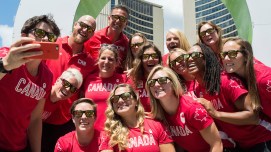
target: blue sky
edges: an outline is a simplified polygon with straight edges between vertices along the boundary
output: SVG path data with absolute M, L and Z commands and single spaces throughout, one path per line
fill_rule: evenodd
M 0 11 L 0 48 L 2 45 L 2 37 L 9 35 L 6 33 L 12 31 L 12 29 L 14 22 L 14 18 L 16 14 L 16 13 L 20 0 L 1 0 Z

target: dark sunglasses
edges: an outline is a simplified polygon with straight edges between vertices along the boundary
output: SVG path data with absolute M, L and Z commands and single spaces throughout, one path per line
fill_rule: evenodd
M 215 32 L 215 29 L 211 28 L 209 29 L 208 29 L 204 31 L 200 32 L 200 36 L 203 37 L 207 36 L 206 35 L 206 33 L 211 34 Z
M 176 66 L 177 61 L 179 63 L 180 63 L 189 58 L 190 55 L 188 54 L 183 54 L 179 56 L 170 62 L 170 67 L 172 67 Z
M 132 49 L 133 48 L 142 46 L 144 43 L 145 42 L 141 42 L 139 43 L 135 43 L 131 44 Z
M 107 49 L 111 50 L 112 48 L 116 50 L 118 50 L 118 46 L 114 45 L 116 44 L 111 44 L 103 43 L 102 45 L 101 43 L 101 48 Z
M 240 50 L 232 50 L 225 52 L 221 52 L 220 55 L 223 60 L 228 54 L 228 56 L 231 60 L 232 59 L 236 58 L 239 51 L 240 52 L 242 53 L 244 51 Z
M 204 56 L 203 53 L 199 52 L 192 52 L 194 53 L 186 54 L 186 56 L 187 54 L 186 59 L 189 59 L 191 56 L 192 59 L 196 59 L 201 57 Z
M 111 15 L 111 18 L 114 20 L 118 20 L 118 19 L 122 22 L 124 23 L 126 21 L 126 17 L 117 15 Z
M 143 60 L 149 60 L 150 57 L 152 57 L 152 59 L 158 59 L 158 55 L 155 53 L 151 54 L 143 54 Z
M 34 35 L 39 38 L 44 38 L 46 35 L 48 39 L 48 41 L 53 42 L 55 42 L 57 40 L 57 36 L 53 33 L 48 32 L 44 30 L 37 28 L 30 30 L 30 32 L 34 31 Z
M 61 78 L 63 87 L 68 88 L 69 88 L 71 93 L 75 93 L 78 89 L 69 82 L 66 80 Z
M 124 93 L 123 93 L 119 95 L 113 95 L 110 99 L 111 102 L 113 103 L 117 103 L 121 97 L 124 101 L 130 100 L 128 99 L 132 99 L 131 98 L 132 93 L 130 92 L 126 92 Z
M 155 85 L 156 81 L 160 84 L 163 85 L 161 84 L 166 84 L 168 79 L 169 80 L 171 81 L 171 79 L 167 77 L 159 77 L 161 78 L 153 79 L 150 80 L 146 83 L 151 87 L 153 87 Z
M 73 114 L 73 116 L 77 118 L 81 118 L 83 114 L 87 115 L 85 116 L 89 118 L 91 117 L 94 117 L 95 113 L 95 111 L 93 110 L 88 110 L 84 111 L 80 110 L 74 110 L 72 114 Z
M 82 22 L 78 22 L 81 28 L 86 28 L 89 33 L 93 33 L 95 30 L 95 29 L 85 23 L 81 21 Z

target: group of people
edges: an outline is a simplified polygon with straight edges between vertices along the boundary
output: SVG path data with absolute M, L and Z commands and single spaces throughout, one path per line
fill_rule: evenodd
M 35 16 L 27 20 L 21 30 L 21 38 L 9 47 L 0 48 L 0 122 L 0 151 L 41 152 L 77 152 L 100 151 L 104 152 L 123 151 L 169 152 L 186 151 L 237 152 L 241 151 L 258 152 L 266 152 L 271 151 L 271 113 L 268 109 L 271 89 L 271 68 L 258 61 L 253 55 L 253 51 L 249 42 L 238 37 L 222 38 L 222 30 L 216 25 L 211 22 L 201 22 L 198 26 L 198 32 L 199 42 L 191 46 L 183 32 L 173 28 L 166 33 L 166 45 L 169 53 L 162 55 L 161 51 L 141 33 L 135 33 L 128 39 L 123 30 L 127 26 L 129 15 L 128 9 L 123 4 L 113 7 L 108 17 L 109 25 L 99 31 L 95 31 L 96 27 L 95 19 L 88 15 L 81 16 L 73 25 L 73 31 L 70 36 L 60 37 L 60 30 L 50 15 Z M 53 60 L 30 59 L 33 56 L 41 55 L 42 51 L 27 51 L 41 46 L 30 42 L 34 41 L 45 41 L 59 44 L 59 59 Z

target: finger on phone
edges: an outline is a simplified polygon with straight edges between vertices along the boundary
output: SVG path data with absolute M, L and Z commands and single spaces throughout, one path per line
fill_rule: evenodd
M 21 53 L 23 54 L 22 57 L 23 58 L 28 58 L 41 55 L 43 54 L 43 51 L 29 51 Z

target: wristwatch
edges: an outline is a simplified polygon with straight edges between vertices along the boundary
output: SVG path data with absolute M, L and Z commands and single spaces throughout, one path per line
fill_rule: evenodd
M 9 71 L 5 69 L 3 63 L 2 58 L 0 58 L 0 73 L 9 73 L 9 74 L 13 71 L 11 70 Z

